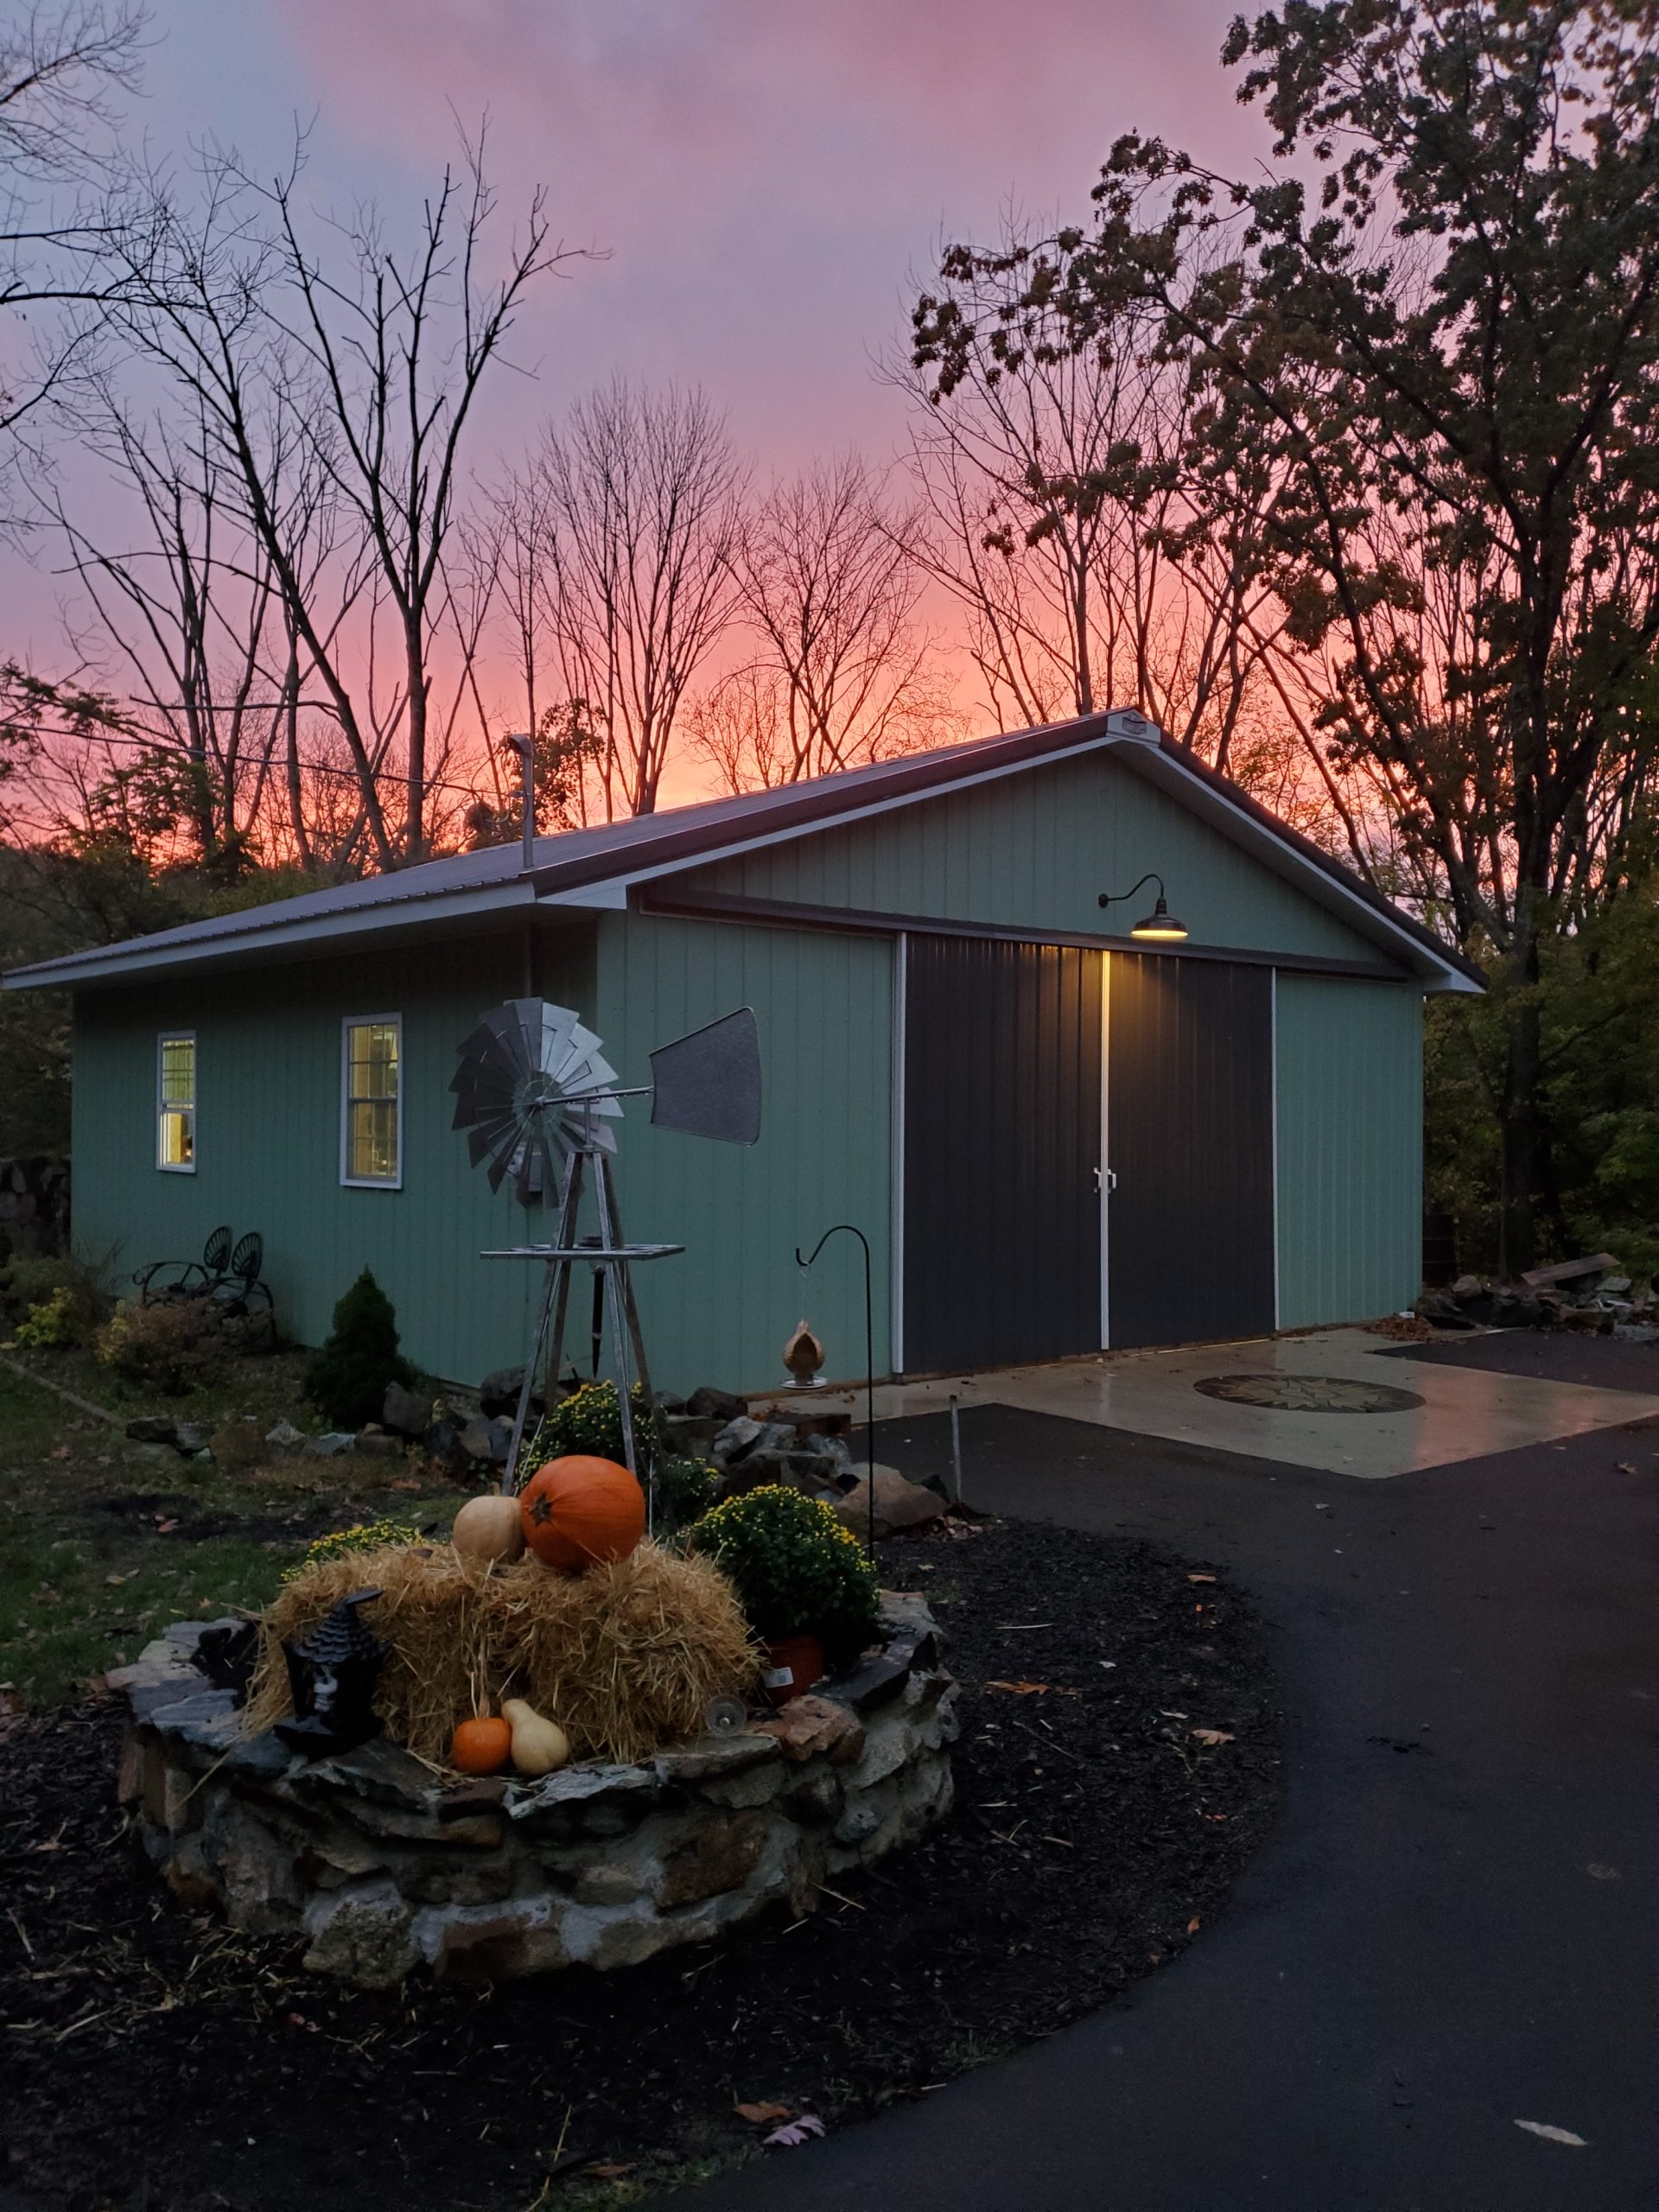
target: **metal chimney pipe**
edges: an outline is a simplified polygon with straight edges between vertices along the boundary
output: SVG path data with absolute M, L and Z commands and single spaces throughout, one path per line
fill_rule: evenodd
M 522 817 L 522 867 L 527 874 L 534 868 L 535 814 L 535 785 L 533 739 L 531 735 L 509 734 L 505 741 L 519 754 L 521 763 Z

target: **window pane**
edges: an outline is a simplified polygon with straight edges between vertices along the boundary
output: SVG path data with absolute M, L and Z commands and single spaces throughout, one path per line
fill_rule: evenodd
M 397 1088 L 398 1065 L 398 1032 L 395 1024 L 361 1024 L 350 1027 L 347 1038 L 348 1096 L 353 1099 L 396 1097 Z
M 161 1046 L 161 1084 L 162 1103 L 171 1106 L 192 1106 L 194 1102 L 194 1071 L 195 1049 L 194 1039 L 163 1039 Z
M 165 1108 L 161 1115 L 159 1157 L 162 1165 L 170 1166 L 189 1166 L 194 1162 L 194 1112 L 189 1109 L 181 1109 Z
M 356 1179 L 396 1179 L 397 1170 L 397 1109 L 391 1102 L 357 1102 L 350 1107 L 349 1173 Z
M 346 1027 L 345 1055 L 346 1174 L 349 1180 L 397 1182 L 400 1172 L 397 1147 L 397 1106 L 400 1068 L 400 1023 L 395 1021 L 349 1023 Z

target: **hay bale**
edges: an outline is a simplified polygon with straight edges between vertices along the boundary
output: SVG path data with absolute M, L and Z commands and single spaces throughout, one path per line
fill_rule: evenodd
M 630 1762 L 699 1731 L 705 1703 L 716 1694 L 741 1694 L 753 1681 L 758 1658 L 730 1583 L 709 1560 L 679 1556 L 645 1541 L 625 1559 L 566 1577 L 528 1555 L 507 1567 L 464 1560 L 448 1545 L 401 1545 L 314 1563 L 285 1586 L 263 1618 L 260 1657 L 245 1714 L 251 1733 L 267 1727 L 291 1709 L 281 1644 L 314 1627 L 341 1598 L 368 1586 L 384 1593 L 362 1610 L 365 1622 L 389 1647 L 374 1702 L 389 1737 L 420 1758 L 442 1764 L 456 1723 L 519 1695 L 567 1731 L 575 1757 Z

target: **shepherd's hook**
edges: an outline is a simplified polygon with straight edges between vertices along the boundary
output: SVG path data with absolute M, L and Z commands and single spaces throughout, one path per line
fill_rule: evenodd
M 868 1506 L 867 1550 L 873 1561 L 875 1544 L 874 1440 L 873 1322 L 873 1300 L 870 1246 L 864 1232 L 855 1224 L 845 1223 L 833 1225 L 821 1236 L 810 1255 L 804 1257 L 798 1245 L 795 1251 L 796 1264 L 804 1270 L 811 1268 L 829 1238 L 840 1232 L 855 1235 L 862 1249 L 864 1277 L 867 1369 L 867 1490 Z

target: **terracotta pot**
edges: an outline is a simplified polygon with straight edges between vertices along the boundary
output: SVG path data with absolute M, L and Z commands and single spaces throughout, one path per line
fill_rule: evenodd
M 825 1654 L 818 1638 L 808 1634 L 798 1634 L 767 1643 L 765 1648 L 766 1662 L 761 1678 L 762 1694 L 772 1707 L 781 1707 L 810 1688 L 825 1673 Z

